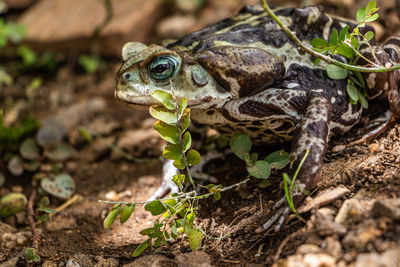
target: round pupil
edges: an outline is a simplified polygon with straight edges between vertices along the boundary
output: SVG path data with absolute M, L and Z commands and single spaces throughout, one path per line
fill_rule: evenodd
M 151 62 L 149 66 L 149 70 L 153 78 L 157 80 L 164 80 L 172 76 L 176 67 L 176 62 L 173 60 L 169 58 L 165 57 L 158 57 Z

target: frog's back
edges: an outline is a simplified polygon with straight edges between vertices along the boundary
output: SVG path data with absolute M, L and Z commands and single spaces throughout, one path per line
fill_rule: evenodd
M 240 10 L 238 14 L 232 17 L 227 18 L 211 26 L 185 36 L 179 40 L 169 45 L 168 48 L 177 51 L 185 51 L 192 50 L 195 52 L 212 47 L 224 46 L 228 45 L 244 47 L 242 46 L 256 47 L 271 52 L 272 49 L 276 55 L 278 50 L 287 50 L 287 46 L 296 47 L 290 39 L 264 10 L 260 4 L 253 6 L 246 6 Z M 274 11 L 278 17 L 290 30 L 295 32 L 297 37 L 307 44 L 312 39 L 318 37 L 328 40 L 330 34 L 333 29 L 341 30 L 346 25 L 350 26 L 350 30 L 356 25 L 350 21 L 335 18 L 325 13 L 322 6 L 312 6 L 304 8 L 275 8 Z

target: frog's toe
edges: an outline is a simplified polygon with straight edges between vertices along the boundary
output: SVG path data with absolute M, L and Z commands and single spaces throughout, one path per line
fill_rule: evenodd
M 191 167 L 190 168 L 191 175 L 196 179 L 199 180 L 203 180 L 212 183 L 217 183 L 218 179 L 215 177 L 206 173 L 204 169 L 205 169 L 206 165 L 216 159 L 224 159 L 225 155 L 229 154 L 231 150 L 227 151 L 223 153 L 215 151 L 211 151 L 202 157 L 200 164 L 195 165 Z
M 275 211 L 271 218 L 266 222 L 255 230 L 256 233 L 261 233 L 266 231 L 270 229 L 275 223 L 274 231 L 277 232 L 280 230 L 286 219 L 290 211 L 290 209 L 288 205 L 287 204 L 285 197 L 284 197 L 278 201 L 274 206 Z
M 169 160 L 164 163 L 163 170 L 163 177 L 162 182 L 160 186 L 152 195 L 148 200 L 149 201 L 155 200 L 163 197 L 170 192 L 171 193 L 178 193 L 179 189 L 176 185 L 172 180 L 172 177 L 177 173 L 177 169 L 173 166 L 173 160 Z

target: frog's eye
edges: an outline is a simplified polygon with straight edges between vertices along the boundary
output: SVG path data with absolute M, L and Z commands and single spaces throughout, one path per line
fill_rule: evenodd
M 123 74 L 124 79 L 127 81 L 131 81 L 133 78 L 133 74 L 131 72 L 127 72 Z
M 163 56 L 159 56 L 155 58 L 149 63 L 147 67 L 151 77 L 155 80 L 158 81 L 163 81 L 167 79 L 172 77 L 175 73 L 177 69 L 178 65 L 178 61 L 173 57 L 171 56 L 165 55 Z

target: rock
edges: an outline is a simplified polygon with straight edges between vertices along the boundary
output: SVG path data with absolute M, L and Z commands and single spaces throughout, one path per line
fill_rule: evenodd
M 382 254 L 380 255 L 375 253 L 365 254 L 360 254 L 358 255 L 355 263 L 355 267 L 362 267 L 366 266 L 371 267 L 389 267 L 400 266 L 400 247 L 395 248 L 387 250 Z
M 342 246 L 340 242 L 335 238 L 330 236 L 325 239 L 325 252 L 337 259 L 342 257 Z
M 382 235 L 382 231 L 376 228 L 375 224 L 373 220 L 368 220 L 363 222 L 363 224 L 356 226 L 359 228 L 358 229 L 348 232 L 342 241 L 344 247 L 349 248 L 354 248 L 358 251 L 363 251 L 367 248 L 367 244 L 374 241 L 377 238 Z
M 322 252 L 320 247 L 316 245 L 312 244 L 303 244 L 299 246 L 296 251 L 296 254 L 303 254 L 303 255 L 311 253 L 318 253 Z
M 340 224 L 335 222 L 333 217 L 334 213 L 333 209 L 327 208 L 321 208 L 312 215 L 311 220 L 315 228 L 320 235 L 324 236 L 334 234 L 344 235 L 345 234 L 347 230 L 344 226 Z
M 192 266 L 203 267 L 212 267 L 211 260 L 210 256 L 206 253 L 203 251 L 191 251 L 193 252 L 177 255 L 175 258 L 176 261 L 178 261 L 178 266 L 183 267 L 188 266 L 188 264 Z
M 336 267 L 336 261 L 333 257 L 323 253 L 318 253 L 314 254 L 308 253 L 310 254 L 302 255 L 297 254 L 288 257 L 284 266 L 289 267 Z
M 13 267 L 17 266 L 17 263 L 19 259 L 19 257 L 15 257 L 5 262 L 0 264 L 0 267 Z
M 76 254 L 69 259 L 68 260 L 66 264 L 66 267 L 79 267 L 94 266 L 95 263 L 91 256 L 89 255 L 79 253 L 77 254 Z
M 304 213 L 309 211 L 312 209 L 321 207 L 333 202 L 334 201 L 340 198 L 341 198 L 350 192 L 350 190 L 344 187 L 338 187 L 333 189 L 329 189 L 320 193 L 314 198 L 310 201 L 306 201 L 308 202 L 303 206 L 301 206 L 298 210 L 299 213 Z
M 396 220 L 400 221 L 400 198 L 398 199 L 387 199 L 379 200 L 375 201 L 372 208 L 372 212 L 374 216 L 379 217 L 387 217 Z
M 47 260 L 43 262 L 42 267 L 57 267 L 57 262 L 49 260 Z
M 81 51 L 88 51 L 91 44 L 92 37 L 95 31 L 104 21 L 107 14 L 103 1 L 93 0 L 65 0 L 61 1 L 47 0 L 41 0 L 22 15 L 18 22 L 27 26 L 26 31 L 26 41 L 37 51 L 38 49 L 47 51 L 53 49 L 68 51 L 72 48 Z M 163 9 L 160 6 L 163 0 L 112 0 L 112 5 L 113 15 L 110 22 L 105 26 L 100 35 L 98 48 L 100 53 L 107 55 L 116 56 L 120 57 L 122 46 L 129 41 L 143 41 L 147 40 Z
M 337 223 L 344 224 L 350 224 L 358 222 L 362 220 L 366 215 L 367 209 L 365 203 L 366 202 L 362 203 L 358 200 L 354 199 L 349 199 L 345 201 L 344 202 L 337 215 L 335 218 L 335 222 Z
M 175 260 L 159 255 L 145 255 L 138 258 L 133 262 L 126 264 L 123 265 L 123 267 L 155 267 L 153 266 L 162 267 L 167 267 L 178 266 L 177 262 Z
M 93 266 L 96 267 L 118 267 L 119 265 L 119 261 L 117 259 L 113 258 L 102 258 Z

